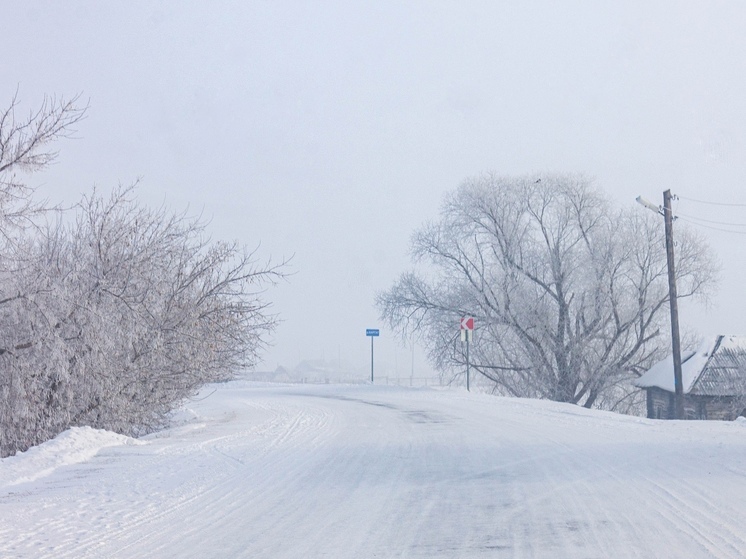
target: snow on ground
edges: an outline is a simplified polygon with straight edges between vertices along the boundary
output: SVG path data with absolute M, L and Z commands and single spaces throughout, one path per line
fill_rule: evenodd
M 241 381 L 210 387 L 175 416 L 174 427 L 131 444 L 131 439 L 89 429 L 76 429 L 22 455 L 0 461 L 0 558 L 316 558 L 408 557 L 412 558 L 529 557 L 563 558 L 746 557 L 746 422 L 665 422 L 594 412 L 556 403 L 497 398 L 460 391 L 363 386 L 262 385 Z
M 54 439 L 11 457 L 0 459 L 0 491 L 22 483 L 34 481 L 42 477 L 49 475 L 61 467 L 88 461 L 93 458 L 102 448 L 127 444 L 141 444 L 139 441 L 119 434 L 87 427 L 76 427 L 67 430 L 59 435 Z

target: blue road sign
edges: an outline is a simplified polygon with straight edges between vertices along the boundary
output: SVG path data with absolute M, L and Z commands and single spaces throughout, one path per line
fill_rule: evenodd
M 379 329 L 366 329 L 366 336 L 379 336 Z

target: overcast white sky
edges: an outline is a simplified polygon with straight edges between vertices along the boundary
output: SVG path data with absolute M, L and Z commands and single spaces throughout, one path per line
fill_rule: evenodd
M 75 201 L 95 184 L 104 191 L 142 176 L 141 199 L 178 210 L 187 206 L 211 219 L 212 236 L 260 246 L 260 255 L 278 258 L 295 254 L 290 281 L 267 294 L 282 319 L 262 368 L 318 357 L 347 360 L 364 369 L 370 360 L 366 327 L 382 327 L 376 354 L 408 376 L 411 354 L 379 323 L 372 299 L 409 266 L 408 247 L 412 231 L 436 215 L 443 195 L 466 178 L 488 170 L 508 175 L 552 170 L 591 174 L 616 205 L 632 205 L 638 193 L 659 204 L 666 188 L 685 198 L 746 205 L 746 7 L 740 2 L 654 2 L 486 1 L 424 2 L 76 1 L 2 1 L 0 28 L 1 105 L 7 105 L 17 86 L 25 108 L 37 107 L 45 93 L 90 98 L 90 111 L 75 140 L 61 143 L 58 164 L 31 179 L 51 201 Z M 742 286 L 745 236 L 701 227 L 723 263 L 722 283 L 709 308 L 682 305 L 682 327 L 702 333 L 746 334 L 746 299 Z M 723 222 L 746 223 L 746 207 L 714 206 L 682 199 L 675 208 L 681 214 Z M 417 356 L 417 375 L 428 369 Z M 739 227 L 708 224 L 733 231 Z

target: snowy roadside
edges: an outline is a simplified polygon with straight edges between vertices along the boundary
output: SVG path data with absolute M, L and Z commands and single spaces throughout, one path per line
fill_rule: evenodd
M 133 438 L 107 431 L 86 427 L 74 427 L 63 432 L 53 439 L 12 456 L 0 460 L 0 493 L 4 492 L 9 488 L 20 484 L 34 481 L 51 474 L 56 470 L 62 467 L 85 462 L 97 454 L 101 449 L 113 446 L 147 444 Z

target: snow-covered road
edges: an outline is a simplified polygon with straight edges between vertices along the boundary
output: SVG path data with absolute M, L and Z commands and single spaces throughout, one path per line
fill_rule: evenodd
M 746 557 L 746 422 L 660 422 L 589 411 L 555 403 L 497 398 L 451 390 L 419 390 L 362 386 L 269 386 L 240 381 L 208 388 L 179 414 L 180 425 L 130 445 L 110 433 L 74 430 L 32 452 L 0 461 L 0 557 L 111 558 L 261 558 L 474 557 L 621 558 Z M 73 451 L 95 444 L 99 454 Z M 60 454 L 80 456 L 77 460 L 60 460 Z

